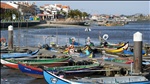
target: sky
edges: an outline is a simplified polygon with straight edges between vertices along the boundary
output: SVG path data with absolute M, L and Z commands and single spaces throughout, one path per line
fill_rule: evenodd
M 66 5 L 70 6 L 71 9 L 78 9 L 82 11 L 84 11 L 91 14 L 108 14 L 119 15 L 123 14 L 128 15 L 132 15 L 138 13 L 146 14 L 150 14 L 150 1 L 29 1 L 31 2 L 35 2 L 36 4 L 36 5 L 40 6 L 44 6 L 46 4 L 59 4 Z

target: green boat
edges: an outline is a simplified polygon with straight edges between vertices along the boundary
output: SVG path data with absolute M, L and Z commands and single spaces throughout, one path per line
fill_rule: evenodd
M 85 73 L 90 73 L 92 69 L 93 70 L 100 69 L 101 67 L 101 66 L 98 62 L 88 61 L 81 61 L 75 62 L 72 60 L 71 59 L 68 63 L 68 66 L 54 67 L 50 67 L 40 66 L 36 67 L 24 65 L 25 64 L 18 63 L 19 70 L 20 70 L 24 73 L 30 76 L 37 78 L 43 78 L 43 71 L 42 73 L 43 69 L 42 71 L 43 68 L 48 71 L 58 74 L 63 73 L 69 75 L 69 74 L 72 75 L 79 74 L 81 75 Z
M 68 60 L 72 57 L 70 56 L 63 56 L 59 58 L 43 58 L 39 59 L 35 58 L 35 59 L 22 60 L 8 59 L 1 59 L 1 63 L 6 66 L 12 68 L 18 69 L 18 62 L 22 63 L 23 64 L 35 66 L 43 65 L 48 67 L 61 66 L 68 64 Z
M 100 65 L 99 63 L 87 62 L 86 60 L 86 65 L 84 62 L 80 61 L 76 62 L 74 62 L 72 66 L 68 66 L 56 67 L 45 67 L 46 70 L 51 71 L 67 71 L 68 72 L 72 70 L 78 70 L 89 69 L 94 67 L 94 68 Z

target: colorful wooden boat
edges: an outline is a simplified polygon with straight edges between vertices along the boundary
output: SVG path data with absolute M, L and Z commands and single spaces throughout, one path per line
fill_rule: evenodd
M 106 49 L 104 50 L 108 53 L 120 53 L 124 51 L 122 50 L 126 50 L 129 46 L 129 43 L 127 42 L 124 46 L 118 49 Z
M 101 67 L 100 66 L 100 65 L 97 61 L 96 63 L 88 62 L 90 64 L 81 64 L 84 62 L 80 63 L 82 62 L 76 62 L 76 65 L 72 63 L 75 63 L 70 61 L 68 64 L 70 66 L 55 67 L 45 67 L 45 69 L 52 72 L 59 73 L 61 71 L 62 71 L 66 74 L 72 74 L 70 73 L 74 74 L 83 73 L 84 71 L 79 72 L 78 70 L 90 70 L 93 69 Z M 18 63 L 18 66 L 20 70 L 21 71 L 26 74 L 33 77 L 38 78 L 43 78 L 43 76 L 42 69 L 40 68 L 35 67 L 31 66 L 23 65 L 25 64 Z M 87 71 L 85 72 L 88 73 Z
M 123 54 L 126 55 L 133 55 L 134 53 L 132 51 L 128 50 L 123 50 Z M 145 51 L 143 49 L 142 51 L 142 55 L 145 55 Z
M 43 70 L 43 71 L 44 78 L 48 84 L 94 84 L 92 83 L 96 84 L 94 83 L 98 84 L 96 83 L 101 84 L 149 84 L 150 82 L 150 81 L 148 81 L 145 77 L 141 76 L 131 76 L 115 77 L 109 77 L 93 78 L 82 78 L 75 81 L 71 81 L 66 79 L 59 75 L 55 75 L 55 74 L 46 70 Z
M 12 62 L 6 61 L 2 59 L 1 60 L 1 64 L 6 66 L 10 68 L 17 69 L 18 69 L 18 64 Z
M 47 59 L 46 58 L 44 59 L 32 59 L 24 60 L 20 60 L 8 59 L 10 60 L 5 59 L 1 59 L 1 63 L 6 66 L 12 68 L 18 69 L 18 62 L 22 62 L 21 63 L 34 66 L 43 65 L 50 67 L 59 66 L 63 66 L 67 64 L 68 62 L 67 61 L 72 57 L 69 56 L 64 58 L 63 57 L 61 58 L 53 58 L 49 59 L 51 58 Z
M 124 42 L 116 43 L 112 43 L 105 40 L 100 36 L 99 35 L 99 39 L 101 43 L 100 42 L 100 47 L 105 48 L 119 48 L 125 45 L 125 43 Z M 107 38 L 108 38 L 108 37 L 107 36 Z
M 58 76 L 56 75 L 51 72 L 44 70 L 43 71 L 44 78 L 48 84 L 83 84 L 81 83 L 73 82 L 63 78 L 60 76 Z
M 80 52 L 75 52 L 75 48 L 73 47 L 65 49 L 66 50 L 62 53 L 67 54 L 68 54 L 72 56 L 82 57 L 86 57 L 93 58 L 93 53 L 91 48 L 89 47 L 91 46 L 86 45 L 85 47 L 81 48 L 81 52 L 79 53 Z
M 1 58 L 3 59 L 6 58 L 4 59 L 10 58 L 14 58 L 27 57 L 34 55 L 35 55 L 40 51 L 38 50 L 37 50 L 33 52 L 32 51 L 27 53 L 3 53 L 1 54 Z

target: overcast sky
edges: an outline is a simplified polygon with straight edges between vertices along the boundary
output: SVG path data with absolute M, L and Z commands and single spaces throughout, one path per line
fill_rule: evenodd
M 83 11 L 93 14 L 117 14 L 115 15 L 119 14 L 118 15 L 122 14 L 129 15 L 135 14 L 137 13 L 150 14 L 150 1 L 32 1 L 30 2 L 35 2 L 36 4 L 36 5 L 40 6 L 44 6 L 44 4 L 56 4 L 69 5 L 71 9 L 81 9 L 79 10 Z

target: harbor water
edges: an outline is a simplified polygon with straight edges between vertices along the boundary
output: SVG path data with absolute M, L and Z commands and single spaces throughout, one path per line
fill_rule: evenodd
M 68 38 L 75 37 L 77 42 L 79 42 L 84 45 L 85 43 L 85 39 L 88 37 L 90 37 L 92 41 L 93 41 L 95 45 L 99 45 L 100 41 L 99 40 L 99 36 L 101 36 L 101 38 L 104 34 L 108 34 L 109 38 L 108 39 L 109 42 L 114 43 L 125 42 L 129 42 L 131 46 L 132 44 L 133 46 L 133 34 L 138 31 L 142 33 L 143 35 L 143 43 L 150 43 L 150 35 L 149 37 L 150 31 L 150 23 L 148 22 L 133 22 L 135 23 L 130 23 L 124 26 L 114 26 L 110 27 L 100 26 L 90 26 L 91 30 L 92 31 L 86 32 L 85 29 L 86 28 L 85 26 L 80 28 L 81 27 L 75 27 L 57 28 L 59 27 L 53 28 L 19 28 L 15 28 L 14 31 L 14 45 L 25 46 L 36 46 L 39 44 L 48 44 L 51 42 L 56 42 L 60 45 L 66 45 L 68 41 Z M 8 39 L 8 31 L 7 29 L 5 30 L 1 30 L 1 37 L 6 37 L 4 38 Z M 57 36 L 58 40 L 56 38 Z
M 88 37 L 90 37 L 92 42 L 96 45 L 99 45 L 100 43 L 99 36 L 101 36 L 101 38 L 104 34 L 108 34 L 109 38 L 107 40 L 112 43 L 127 42 L 129 42 L 129 45 L 133 45 L 133 34 L 138 31 L 142 33 L 143 35 L 143 43 L 146 44 L 146 43 L 150 44 L 150 23 L 148 22 L 132 22 L 128 24 L 123 26 L 114 26 L 110 27 L 100 26 L 93 26 L 95 25 L 90 26 L 91 30 L 90 32 L 85 31 L 86 26 L 82 27 L 71 27 L 61 28 L 57 27 L 53 28 L 14 28 L 14 45 L 19 46 L 38 46 L 39 44 L 43 45 L 44 44 L 49 44 L 53 42 L 55 42 L 59 45 L 66 45 L 68 42 L 68 38 L 75 37 L 77 42 L 78 42 L 84 45 L 85 43 L 85 39 Z M 45 80 L 43 79 L 36 79 L 25 75 L 19 71 L 17 70 L 10 69 L 6 67 L 2 67 L 1 70 L 1 84 L 46 84 Z M 8 42 L 8 30 L 6 29 L 2 30 L 1 31 L 1 37 L 5 37 Z M 58 39 L 54 38 L 57 37 Z

